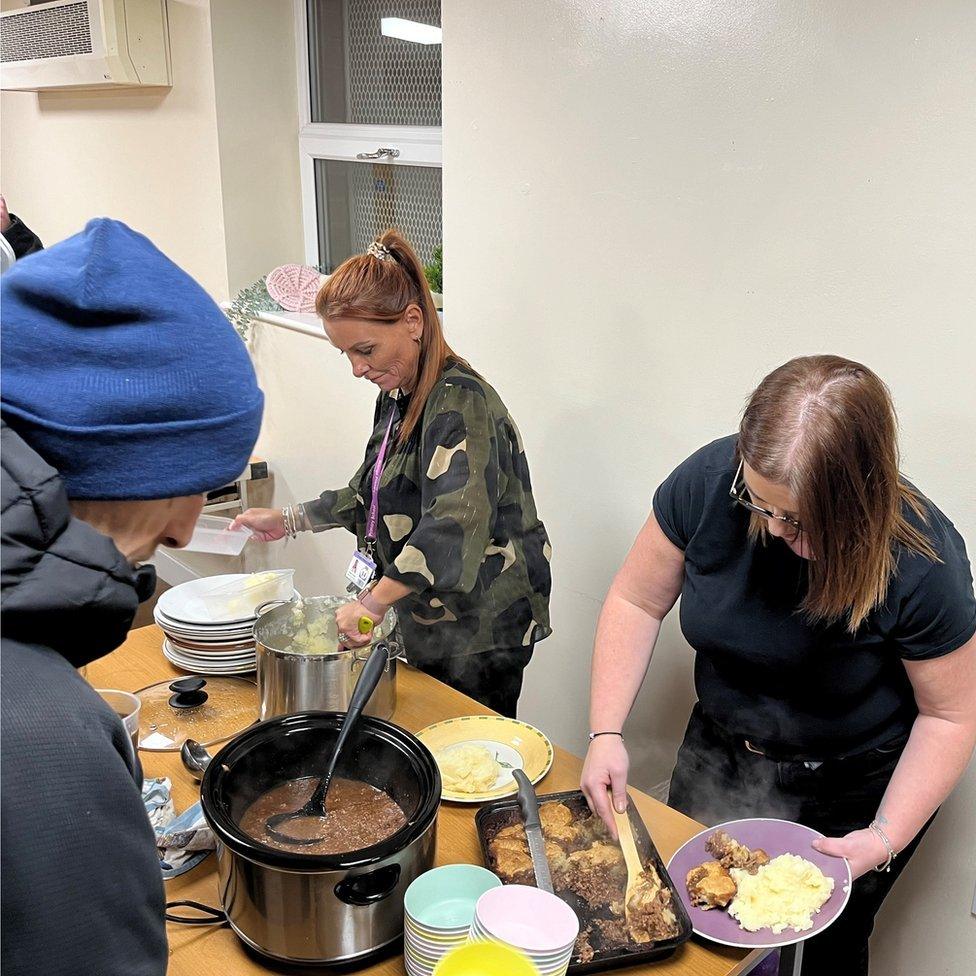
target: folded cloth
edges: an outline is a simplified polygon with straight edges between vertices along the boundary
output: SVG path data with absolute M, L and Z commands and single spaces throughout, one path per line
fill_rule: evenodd
M 175 877 L 187 872 L 201 862 L 216 846 L 215 839 L 203 816 L 201 805 L 198 801 L 177 817 L 171 795 L 171 781 L 167 778 L 144 780 L 142 793 L 144 804 L 156 837 L 156 843 L 160 866 L 164 879 Z

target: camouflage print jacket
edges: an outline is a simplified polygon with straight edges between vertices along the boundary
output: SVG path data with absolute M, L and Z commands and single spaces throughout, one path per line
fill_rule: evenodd
M 380 575 L 400 581 L 415 591 L 396 605 L 408 658 L 419 663 L 449 656 L 529 645 L 549 635 L 550 546 L 545 527 L 537 516 L 526 458 L 519 431 L 495 389 L 468 368 L 449 363 L 429 397 L 421 421 L 405 446 L 392 446 L 381 478 L 376 555 Z M 372 472 L 392 410 L 396 412 L 393 431 L 409 405 L 406 397 L 380 393 L 364 462 L 346 489 L 324 492 L 318 499 L 305 503 L 305 514 L 315 531 L 341 526 L 354 532 L 363 547 L 371 495 Z

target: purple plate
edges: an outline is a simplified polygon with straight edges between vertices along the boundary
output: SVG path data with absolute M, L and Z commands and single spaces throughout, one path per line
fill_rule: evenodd
M 667 868 L 692 921 L 693 930 L 696 934 L 725 945 L 744 948 L 771 948 L 789 945 L 802 941 L 822 931 L 840 915 L 849 900 L 852 878 L 848 862 L 843 858 L 826 855 L 812 848 L 812 841 L 825 835 L 803 825 L 785 820 L 765 818 L 753 818 L 727 822 L 704 830 L 687 841 L 671 858 Z M 798 934 L 790 927 L 775 937 L 770 929 L 749 932 L 739 927 L 739 923 L 724 910 L 717 908 L 706 911 L 691 904 L 684 879 L 690 870 L 705 861 L 714 859 L 705 849 L 705 841 L 716 829 L 723 829 L 739 842 L 751 848 L 763 848 L 772 858 L 785 853 L 796 854 L 817 865 L 824 874 L 835 881 L 834 890 L 819 912 L 813 916 L 813 928 Z

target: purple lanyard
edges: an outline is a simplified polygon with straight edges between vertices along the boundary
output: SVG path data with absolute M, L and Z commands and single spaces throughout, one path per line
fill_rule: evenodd
M 372 555 L 373 546 L 377 540 L 377 535 L 379 508 L 379 495 L 380 483 L 385 465 L 387 450 L 395 416 L 397 411 L 394 404 L 380 449 L 372 472 L 372 494 L 366 532 L 365 539 L 368 555 Z

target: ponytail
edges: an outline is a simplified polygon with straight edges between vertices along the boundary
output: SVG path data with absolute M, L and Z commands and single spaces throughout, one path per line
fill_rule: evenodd
M 361 319 L 393 324 L 401 318 L 410 304 L 416 304 L 422 313 L 424 326 L 420 344 L 417 381 L 398 436 L 398 444 L 404 445 L 419 424 L 428 399 L 446 366 L 452 362 L 468 365 L 447 344 L 420 258 L 404 237 L 395 228 L 384 232 L 366 253 L 350 257 L 325 281 L 316 298 L 316 311 L 322 319 L 345 318 Z

